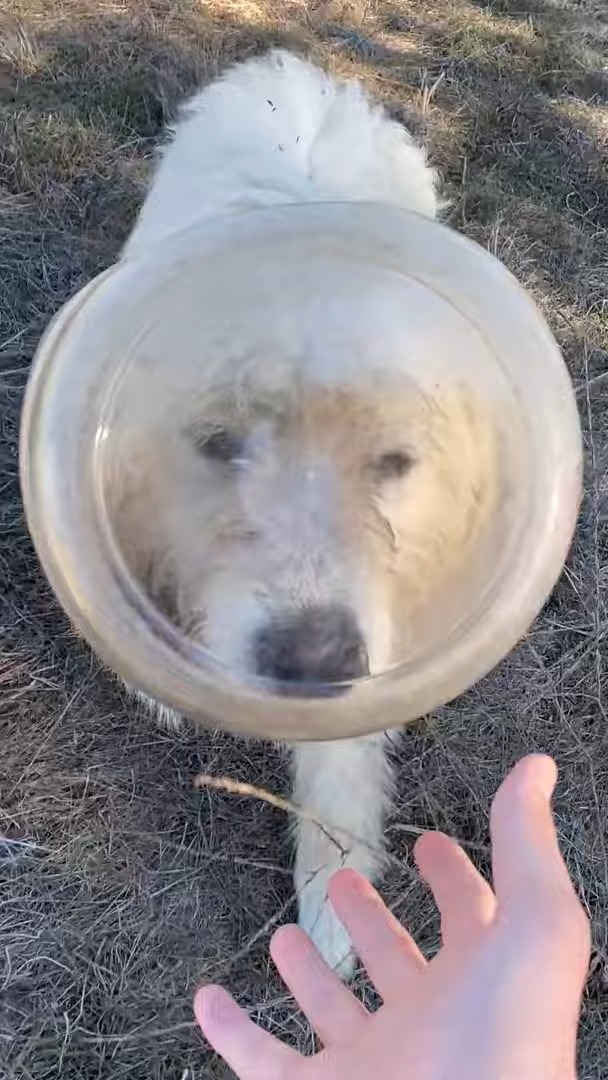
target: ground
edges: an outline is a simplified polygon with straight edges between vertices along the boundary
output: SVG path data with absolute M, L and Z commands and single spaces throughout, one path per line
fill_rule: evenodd
M 200 769 L 286 791 L 286 764 L 277 749 L 207 734 L 170 735 L 153 726 L 70 630 L 41 575 L 24 526 L 17 479 L 17 435 L 20 401 L 32 353 L 46 321 L 68 296 L 116 257 L 143 196 L 153 150 L 182 95 L 230 62 L 278 41 L 303 50 L 337 71 L 359 75 L 392 112 L 425 140 L 451 200 L 449 221 L 501 257 L 534 293 L 566 355 L 580 404 L 586 451 L 586 493 L 577 537 L 563 578 L 528 638 L 494 673 L 460 700 L 405 733 L 397 746 L 398 798 L 387 829 L 393 857 L 382 890 L 430 954 L 437 946 L 437 919 L 412 865 L 411 848 L 421 829 L 437 826 L 460 838 L 482 869 L 488 867 L 488 803 L 500 779 L 517 757 L 533 749 L 553 752 L 562 770 L 556 805 L 562 848 L 594 927 L 594 950 L 580 1037 L 580 1080 L 608 1076 L 608 698 L 606 693 L 608 550 L 608 162 L 608 36 L 602 0 L 403 0 L 306 3 L 301 0 L 5 0 L 0 28 L 0 629 L 0 833 L 22 844 L 0 844 L 0 1074 L 10 1079 L 212 1080 L 229 1075 L 194 1030 L 191 1013 L 192 988 L 211 977 L 227 984 L 260 1022 L 307 1050 L 312 1034 L 268 964 L 269 929 L 294 914 L 287 822 L 280 809 L 223 792 L 196 793 L 191 780 Z

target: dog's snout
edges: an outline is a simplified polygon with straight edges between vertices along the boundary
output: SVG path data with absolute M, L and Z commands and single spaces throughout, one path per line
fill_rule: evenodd
M 257 632 L 254 648 L 255 665 L 258 674 L 279 684 L 285 693 L 304 696 L 321 696 L 340 691 L 342 683 L 345 690 L 349 681 L 370 673 L 366 646 L 354 615 L 347 607 L 334 606 L 308 608 L 290 617 L 277 618 Z

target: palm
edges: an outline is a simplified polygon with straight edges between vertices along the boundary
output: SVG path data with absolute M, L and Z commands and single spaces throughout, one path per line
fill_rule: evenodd
M 455 842 L 439 834 L 426 834 L 417 845 L 416 856 L 422 875 L 430 886 L 441 915 L 442 949 L 427 963 L 413 940 L 388 911 L 371 885 L 350 870 L 336 874 L 329 889 L 331 899 L 384 1003 L 372 1016 L 328 968 L 301 929 L 289 926 L 275 933 L 271 946 L 273 960 L 325 1047 L 314 1058 L 303 1057 L 249 1022 L 229 996 L 216 988 L 199 992 L 196 1014 L 206 1035 L 243 1080 L 365 1080 L 379 1075 L 385 1080 L 443 1080 L 468 1076 L 499 1076 L 509 1080 L 572 1080 L 578 1012 L 589 952 L 588 931 L 559 852 L 548 800 L 555 782 L 555 768 L 547 758 L 529 758 L 513 771 L 494 801 L 491 821 L 495 894 Z

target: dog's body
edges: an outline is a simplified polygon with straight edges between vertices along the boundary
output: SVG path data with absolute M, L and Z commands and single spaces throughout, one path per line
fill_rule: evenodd
M 483 515 L 486 484 L 482 426 L 458 394 L 431 401 L 382 373 L 346 372 L 330 357 L 324 384 L 305 371 L 296 371 L 298 394 L 290 390 L 295 370 L 283 371 L 280 358 L 242 374 L 236 361 L 219 374 L 207 372 L 201 357 L 201 402 L 172 429 L 161 413 L 133 427 L 130 457 L 134 464 L 115 509 L 116 522 L 135 572 L 181 627 L 234 667 L 305 687 L 308 682 L 334 682 L 380 671 L 408 654 L 421 596 L 436 595 L 446 575 L 466 556 Z M 163 157 L 124 255 L 154 259 L 155 245 L 176 230 L 241 211 L 287 203 L 336 200 L 389 202 L 431 217 L 438 211 L 435 175 L 408 134 L 370 102 L 357 84 L 340 84 L 291 54 L 277 52 L 237 67 L 189 101 Z M 325 900 L 329 875 L 344 863 L 371 877 L 381 862 L 383 818 L 392 783 L 384 734 L 350 741 L 298 745 L 293 752 L 296 802 L 334 833 L 338 843 L 308 819 L 299 822 L 295 876 L 302 923 L 329 962 L 349 972 L 349 941 Z
M 233 212 L 297 202 L 341 200 L 389 202 L 431 217 L 437 213 L 436 176 L 426 163 L 426 155 L 400 125 L 389 120 L 384 111 L 372 104 L 357 83 L 338 83 L 318 69 L 281 50 L 233 68 L 224 77 L 205 88 L 185 105 L 173 138 L 162 159 L 136 225 L 126 245 L 125 255 L 139 254 L 177 230 Z

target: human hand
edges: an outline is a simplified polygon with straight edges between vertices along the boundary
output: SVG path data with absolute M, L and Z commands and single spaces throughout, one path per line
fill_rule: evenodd
M 278 930 L 272 938 L 270 955 L 318 1035 L 324 1049 L 307 1059 L 256 1026 L 222 988 L 209 986 L 198 991 L 195 1001 L 196 1017 L 209 1042 L 243 1080 L 466 1080 L 574 1080 L 578 1014 L 589 961 L 589 928 L 559 851 L 550 802 L 556 779 L 556 767 L 549 757 L 533 756 L 522 760 L 505 779 L 492 804 L 491 823 L 494 892 L 455 842 L 442 834 L 428 833 L 416 843 L 416 861 L 433 894 L 441 916 L 442 947 L 430 962 L 426 962 L 413 940 L 388 911 L 371 885 L 351 870 L 338 871 L 330 884 L 330 897 L 384 1003 L 371 1015 L 324 963 L 303 932 L 293 925 Z

